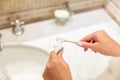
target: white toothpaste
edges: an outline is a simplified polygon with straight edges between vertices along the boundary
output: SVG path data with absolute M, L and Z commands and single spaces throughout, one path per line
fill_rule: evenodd
M 55 45 L 54 44 L 54 49 L 56 53 L 58 53 L 62 50 L 63 50 L 64 47 L 60 44 L 59 43 Z
M 82 46 L 83 45 L 82 42 L 78 41 L 73 41 L 62 38 L 56 38 L 57 43 L 62 44 L 63 42 L 67 42 L 75 44 L 79 46 Z

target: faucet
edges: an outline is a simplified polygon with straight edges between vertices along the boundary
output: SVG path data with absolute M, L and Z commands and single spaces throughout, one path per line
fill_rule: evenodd
M 23 28 L 20 26 L 24 24 L 24 22 L 19 20 L 14 20 L 16 21 L 11 22 L 11 25 L 15 25 L 12 30 L 13 34 L 17 35 L 18 36 L 22 35 L 24 32 L 24 28 Z
M 4 50 L 3 49 L 3 47 L 1 43 L 2 34 L 0 32 L 0 51 Z
M 72 15 L 72 10 L 71 12 L 69 4 L 70 3 L 66 2 L 62 5 L 64 5 L 68 12 L 69 12 L 70 16 Z

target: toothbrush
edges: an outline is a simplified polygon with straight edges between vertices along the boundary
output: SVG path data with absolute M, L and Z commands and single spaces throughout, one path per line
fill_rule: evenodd
M 79 41 L 75 41 L 69 40 L 62 38 L 56 38 L 56 41 L 59 43 L 67 42 L 75 44 L 79 46 L 82 46 L 82 43 Z
M 79 46 L 80 46 L 84 45 L 79 41 L 75 41 L 69 40 L 62 38 L 56 38 L 56 41 L 60 44 L 64 42 L 67 42 L 75 44 Z M 90 40 L 89 44 L 90 43 L 94 43 L 94 40 Z M 91 50 L 96 53 L 98 52 L 96 51 L 95 51 Z

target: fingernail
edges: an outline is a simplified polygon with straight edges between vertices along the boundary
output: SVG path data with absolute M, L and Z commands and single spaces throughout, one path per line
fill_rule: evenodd
M 97 53 L 97 51 L 94 51 L 94 53 Z
M 95 53 L 97 53 L 97 51 L 93 50 L 91 50 Z
M 83 43 L 81 42 L 77 42 L 77 45 L 81 47 L 83 46 Z

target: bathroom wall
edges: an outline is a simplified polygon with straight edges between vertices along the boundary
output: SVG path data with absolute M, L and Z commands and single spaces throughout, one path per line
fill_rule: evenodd
M 53 6 L 54 5 L 58 5 L 68 0 L 0 0 L 0 6 L 1 4 L 0 9 L 0 14 L 6 14 L 18 12 L 28 10 L 40 8 L 45 7 Z
M 0 0 L 0 28 L 4 28 L 11 27 L 10 24 L 10 22 L 15 20 L 16 19 L 22 20 L 25 21 L 26 24 L 29 23 L 38 21 L 46 19 L 53 18 L 54 16 L 53 14 L 56 9 L 62 9 L 66 7 L 63 4 L 63 3 L 68 2 L 68 3 L 70 6 L 70 10 L 74 12 L 78 12 L 92 9 L 103 7 L 104 4 L 106 0 Z
M 120 23 L 120 0 L 108 0 L 107 5 L 106 3 L 105 9 L 112 17 L 119 25 Z

